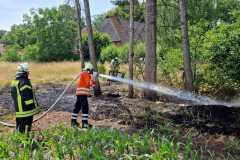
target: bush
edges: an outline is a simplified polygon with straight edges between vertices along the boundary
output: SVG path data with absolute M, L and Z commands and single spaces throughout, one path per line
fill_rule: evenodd
M 108 46 L 111 42 L 110 37 L 106 34 L 98 32 L 93 32 L 93 36 L 95 45 L 95 50 L 97 59 L 100 59 L 100 54 L 103 48 Z M 86 60 L 89 60 L 90 57 L 88 43 L 88 34 L 86 33 L 84 33 L 82 39 L 82 45 L 83 49 L 84 57 Z
M 124 45 L 118 48 L 119 49 L 119 53 L 118 57 L 119 57 L 122 63 L 128 63 L 128 57 L 129 49 L 129 45 L 127 44 Z
M 113 58 L 118 57 L 119 53 L 119 51 L 118 47 L 117 47 L 113 44 L 111 45 L 110 45 L 102 49 L 101 54 L 101 60 L 100 58 L 101 62 L 105 63 L 103 62 L 108 61 L 110 62 Z
M 23 61 L 30 61 L 37 60 L 38 58 L 39 51 L 39 47 L 36 43 L 35 45 L 29 45 L 24 48 L 22 58 Z
M 181 69 L 183 65 L 182 50 L 180 49 L 171 49 L 165 54 L 164 59 L 162 59 L 159 63 L 160 69 L 163 71 L 174 74 L 178 72 L 179 70 L 180 69 Z
M 110 45 L 104 48 L 103 49 L 101 53 L 101 62 L 109 61 L 110 62 L 113 58 L 118 57 L 121 61 L 123 63 L 127 63 L 128 61 L 128 45 L 126 44 L 121 47 L 115 46 L 117 45 L 111 44 L 113 45 Z
M 211 53 L 212 56 L 210 60 L 213 68 L 217 67 L 222 74 L 228 78 L 232 79 L 232 80 L 240 82 L 240 25 L 223 25 L 221 26 L 209 33 L 209 38 L 207 39 L 207 43 L 209 43 L 210 47 L 208 48 Z
M 1 58 L 5 61 L 14 62 L 20 61 L 21 59 L 19 54 L 18 54 L 20 50 L 18 46 L 12 45 L 14 46 L 8 46 L 5 51 L 5 53 L 4 51 Z
M 216 91 L 220 92 L 228 89 L 232 90 L 233 89 L 239 89 L 240 87 L 240 46 L 240 24 L 221 24 L 213 29 L 209 31 L 205 34 L 206 37 L 201 48 L 199 50 L 199 55 L 201 55 L 197 61 L 201 62 L 197 68 L 197 78 L 200 84 L 205 86 L 207 84 L 210 91 Z M 201 88 L 200 89 L 205 91 L 207 87 Z
M 182 79 L 181 71 L 183 66 L 183 61 L 182 50 L 180 49 L 169 49 L 165 54 L 163 58 L 162 57 L 158 64 L 159 68 L 159 69 L 161 80 L 165 81 L 171 85 L 176 85 L 179 87 L 181 87 Z

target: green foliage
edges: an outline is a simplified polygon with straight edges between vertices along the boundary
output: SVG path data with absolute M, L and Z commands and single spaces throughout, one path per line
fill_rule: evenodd
M 238 89 L 240 84 L 239 79 L 239 35 L 240 4 L 238 0 L 221 0 L 217 1 L 209 0 L 201 0 L 197 1 L 193 0 L 189 0 L 188 3 L 189 33 L 190 43 L 190 50 L 192 58 L 192 65 L 194 76 L 194 84 L 199 92 L 214 93 L 221 92 L 227 94 L 231 92 L 232 94 L 237 92 L 232 91 Z M 161 80 L 166 81 L 168 84 L 178 86 L 182 84 L 183 74 L 183 66 L 181 44 L 181 35 L 179 27 L 179 18 L 178 1 L 174 0 L 165 1 L 163 0 L 158 0 L 157 31 L 157 48 L 159 72 Z
M 110 45 L 104 48 L 103 49 L 101 53 L 101 61 L 103 62 L 107 61 L 110 62 L 113 58 L 118 57 L 121 61 L 121 63 L 127 63 L 128 59 L 128 44 L 126 44 L 120 47 L 121 46 L 115 46 L 117 45 L 113 44 L 111 45 Z
M 205 68 L 199 71 L 199 73 L 203 81 L 207 82 L 212 88 L 217 88 L 220 90 L 225 88 L 229 88 L 236 89 L 240 87 L 240 63 L 239 65 L 240 59 L 240 36 L 239 32 L 240 24 L 220 24 L 220 25 L 206 33 L 206 38 L 203 45 L 200 50 L 202 56 L 200 58 L 201 64 L 201 68 Z
M 116 16 L 121 19 L 129 20 L 129 2 L 126 0 L 113 0 L 111 1 L 114 5 L 118 6 L 117 7 L 107 12 L 106 15 L 107 17 L 112 16 Z M 138 0 L 134 0 L 135 9 L 134 10 L 134 21 L 143 22 L 144 22 L 144 17 L 145 9 L 144 11 L 145 5 L 144 3 L 139 3 Z
M 93 28 L 97 30 L 99 30 L 104 22 L 106 16 L 104 15 L 106 14 L 99 14 L 101 15 L 97 15 L 95 18 L 94 16 L 93 24 Z
M 180 49 L 169 49 L 168 51 L 167 49 L 163 57 L 159 57 L 158 70 L 158 74 L 159 74 L 161 78 L 160 80 L 165 82 L 171 85 L 174 85 L 178 87 L 182 87 L 182 83 L 183 65 L 183 59 L 182 50 Z M 159 50 L 158 51 L 159 53 Z
M 170 136 L 166 136 L 159 134 L 155 135 L 154 132 L 147 132 L 135 133 L 131 135 L 112 129 L 94 129 L 83 131 L 79 131 L 78 129 L 70 128 L 66 128 L 60 125 L 59 127 L 43 131 L 39 133 L 35 133 L 29 137 L 18 133 L 13 133 L 13 134 L 0 137 L 0 159 L 71 159 L 126 159 L 163 160 L 168 159 L 177 160 L 181 152 L 178 144 Z M 186 144 L 187 148 L 182 147 L 181 150 L 188 152 L 194 152 L 189 142 Z M 197 158 L 188 156 L 189 159 L 195 159 Z
M 36 43 L 36 37 L 34 37 L 34 33 L 31 24 L 25 23 L 23 24 L 18 25 L 14 25 L 11 27 L 11 31 L 6 33 L 2 38 L 2 42 L 7 45 L 17 45 L 22 49 L 26 46 L 31 44 Z
M 129 45 L 128 44 L 124 44 L 124 45 L 118 48 L 119 49 L 119 53 L 118 57 L 119 57 L 121 63 L 128 63 L 128 57 L 129 49 Z
M 2 42 L 8 45 L 18 45 L 23 51 L 21 52 L 27 54 L 22 57 L 27 60 L 46 61 L 56 61 L 76 59 L 72 52 L 75 45 L 75 41 L 77 33 L 77 25 L 74 18 L 75 12 L 74 8 L 68 5 L 62 5 L 57 8 L 49 8 L 31 9 L 29 14 L 25 14 L 23 24 L 17 25 L 12 26 L 11 31 L 6 34 L 2 37 Z
M 119 53 L 119 48 L 113 44 L 111 45 L 110 45 L 102 49 L 101 54 L 101 62 L 109 61 L 110 62 L 113 58 L 118 57 Z
M 231 12 L 235 11 L 239 11 L 240 7 L 240 5 L 239 0 L 217 0 L 219 1 L 213 0 L 200 0 L 196 1 L 194 0 L 190 0 L 188 3 L 188 10 L 189 20 L 191 24 L 195 24 L 199 22 L 199 21 L 203 19 L 208 21 L 213 24 L 216 24 L 218 20 L 225 22 L 231 23 L 234 22 L 234 18 L 231 13 Z
M 39 53 L 39 46 L 36 44 L 32 45 L 29 45 L 24 48 L 22 52 L 23 52 L 22 56 L 22 60 L 25 61 L 32 61 L 37 60 L 40 58 L 37 56 L 41 55 Z
M 139 44 L 135 44 L 134 47 L 134 72 L 135 76 L 138 80 L 142 80 L 144 76 L 144 62 L 146 51 L 145 47 L 145 43 L 137 43 Z
M 2 60 L 11 62 L 15 62 L 20 61 L 21 57 L 20 59 L 19 51 L 20 49 L 19 47 L 14 45 L 15 46 L 10 46 L 6 48 L 5 52 L 3 52 L 3 55 L 1 57 Z
M 34 29 L 36 29 L 36 33 L 37 43 L 39 47 L 39 50 L 38 61 L 59 61 L 63 60 L 72 59 L 71 53 L 74 47 L 76 34 L 76 30 L 77 26 L 75 21 L 74 18 L 74 9 L 67 5 L 63 5 L 58 8 L 54 8 L 50 9 L 49 8 L 43 9 L 38 9 L 37 11 L 33 11 L 31 17 L 32 15 L 32 22 L 34 26 Z
M 134 58 L 136 59 L 145 58 L 146 51 L 145 44 L 146 43 L 137 43 L 139 44 L 135 44 L 134 47 Z
M 0 30 L 0 42 L 3 42 L 1 40 L 3 36 L 8 32 L 4 30 Z
M 183 61 L 182 50 L 180 49 L 173 49 L 169 50 L 169 51 L 165 53 L 164 58 L 160 61 L 159 65 L 161 69 L 164 73 L 165 74 L 171 74 L 169 73 L 176 74 L 182 67 Z
M 109 45 L 111 41 L 110 37 L 106 34 L 98 32 L 93 32 L 93 36 L 95 45 L 95 50 L 97 58 L 98 59 L 100 58 L 100 54 L 103 48 Z M 82 37 L 82 44 L 84 56 L 85 59 L 89 59 L 90 57 L 88 43 L 88 34 L 86 33 L 84 33 Z
M 221 73 L 229 78 L 240 82 L 240 51 L 240 24 L 232 25 L 228 25 L 222 24 L 215 29 L 209 32 L 208 35 L 208 39 L 206 39 L 209 51 L 213 54 L 210 55 L 212 56 L 210 60 L 213 66 L 219 68 Z

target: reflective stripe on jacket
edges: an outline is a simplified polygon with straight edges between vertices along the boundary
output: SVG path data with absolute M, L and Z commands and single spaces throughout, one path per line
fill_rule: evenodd
M 31 84 L 29 80 L 25 78 L 21 78 L 19 79 L 13 80 L 11 84 L 11 94 L 13 99 L 17 118 L 28 117 L 32 116 L 40 112 L 40 108 L 37 103 L 36 99 L 32 90 L 32 88 Z
M 77 80 L 77 84 L 76 95 L 88 95 L 86 96 L 90 95 L 90 86 L 91 88 L 94 84 L 93 83 L 92 75 L 89 72 L 85 71 L 84 71 L 80 73 L 80 77 L 78 81 Z

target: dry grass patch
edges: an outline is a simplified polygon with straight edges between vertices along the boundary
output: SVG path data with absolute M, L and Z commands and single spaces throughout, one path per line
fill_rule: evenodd
M 29 63 L 30 71 L 30 80 L 31 78 L 33 84 L 52 83 L 63 83 L 72 80 L 72 79 L 80 70 L 80 63 L 78 62 L 52 62 L 50 63 Z M 0 62 L 0 88 L 5 86 L 9 86 L 10 84 L 12 79 L 14 78 L 17 66 L 19 63 Z

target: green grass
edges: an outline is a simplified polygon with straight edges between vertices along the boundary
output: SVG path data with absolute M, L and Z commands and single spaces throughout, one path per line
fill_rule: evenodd
M 178 160 L 181 156 L 185 159 L 198 159 L 197 154 L 193 151 L 191 141 L 187 142 L 184 147 L 180 147 L 180 143 L 175 143 L 175 140 L 169 136 L 160 135 L 156 136 L 156 133 L 148 132 L 144 131 L 130 135 L 114 129 L 92 129 L 84 131 L 79 131 L 78 129 L 66 128 L 62 126 L 60 126 L 41 132 L 32 134 L 28 137 L 18 133 L 13 133 L 9 135 L 3 135 L 0 139 L 0 159 L 16 159 L 25 160 L 32 159 L 36 160 L 49 159 L 85 159 L 83 160 L 92 159 L 96 160 L 115 159 L 130 160 L 134 159 L 141 160 L 145 160 L 149 159 L 154 160 Z

